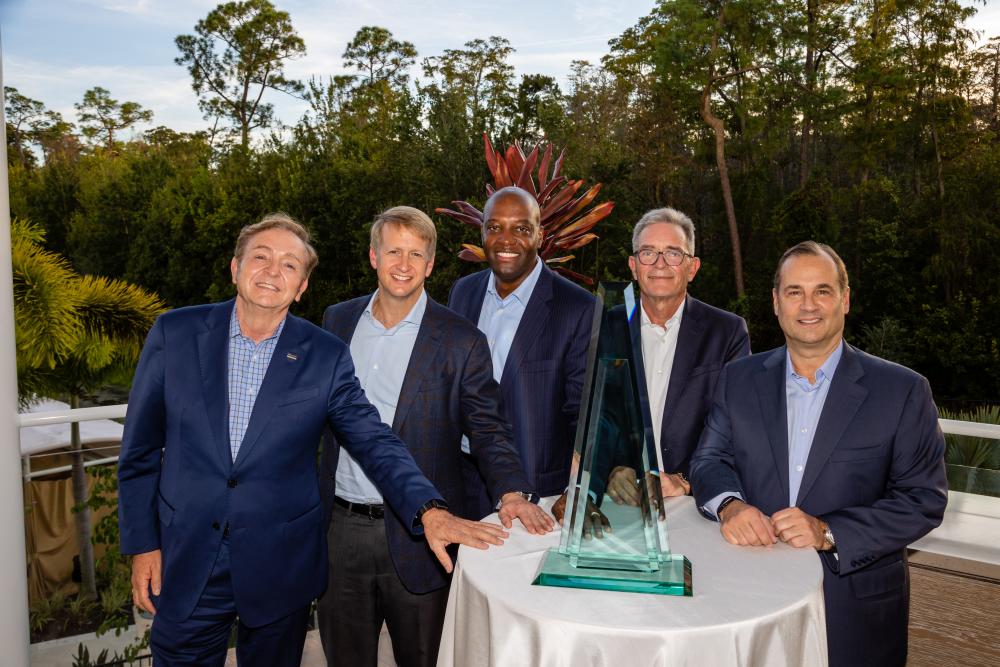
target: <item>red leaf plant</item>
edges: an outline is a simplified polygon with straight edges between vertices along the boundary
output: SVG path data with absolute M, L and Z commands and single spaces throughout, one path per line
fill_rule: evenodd
M 494 182 L 486 186 L 487 198 L 502 187 L 517 186 L 532 194 L 540 206 L 543 237 L 539 250 L 540 257 L 554 270 L 571 279 L 590 285 L 595 284 L 593 279 L 562 266 L 576 256 L 559 254 L 581 248 L 599 237 L 591 230 L 613 210 L 614 203 L 609 201 L 591 206 L 602 188 L 601 183 L 596 184 L 577 196 L 584 184 L 584 180 L 571 180 L 560 174 L 566 150 L 560 151 L 558 158 L 552 163 L 553 146 L 547 143 L 538 144 L 526 155 L 521 145 L 517 142 L 507 148 L 505 153 L 495 151 L 488 137 L 484 132 L 485 157 Z M 436 208 L 436 212 L 482 230 L 483 212 L 465 201 L 452 201 L 456 209 Z M 458 256 L 465 261 L 483 262 L 487 259 L 481 246 L 465 243 Z

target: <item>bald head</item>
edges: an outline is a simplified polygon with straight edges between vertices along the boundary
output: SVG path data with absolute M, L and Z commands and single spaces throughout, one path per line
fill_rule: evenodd
M 508 186 L 495 191 L 493 195 L 488 198 L 483 210 L 483 220 L 489 220 L 493 210 L 497 203 L 501 201 L 514 200 L 521 202 L 527 208 L 530 220 L 536 229 L 540 226 L 540 208 L 534 196 L 524 189 L 514 186 Z

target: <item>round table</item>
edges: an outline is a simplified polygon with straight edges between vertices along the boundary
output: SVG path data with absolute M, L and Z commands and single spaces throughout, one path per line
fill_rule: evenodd
M 737 547 L 724 542 L 716 524 L 699 515 L 690 497 L 667 499 L 666 511 L 671 549 L 688 557 L 693 567 L 693 597 L 573 589 L 531 585 L 544 553 L 559 542 L 559 530 L 544 536 L 529 535 L 517 522 L 505 544 L 484 551 L 462 546 L 452 582 L 437 666 L 601 666 L 694 665 L 698 666 L 827 665 L 822 565 L 815 551 L 778 544 L 772 547 Z M 555 498 L 543 499 L 542 506 L 549 508 Z M 613 523 L 614 506 L 605 507 Z M 485 520 L 497 522 L 496 514 Z

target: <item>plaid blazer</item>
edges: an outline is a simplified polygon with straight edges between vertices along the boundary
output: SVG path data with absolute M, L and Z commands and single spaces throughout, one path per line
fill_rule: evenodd
M 513 443 L 510 426 L 500 413 L 499 388 L 493 377 L 490 353 L 485 336 L 468 321 L 428 297 L 427 306 L 409 361 L 394 416 L 393 431 L 405 442 L 418 466 L 443 496 L 453 514 L 468 518 L 462 468 L 461 438 L 464 432 L 470 439 L 470 450 L 482 473 L 494 504 L 505 493 L 512 491 L 534 492 L 523 471 Z M 449 585 L 449 578 L 421 537 L 412 535 L 408 523 L 412 520 L 387 510 L 385 525 L 390 554 L 402 582 L 407 589 L 417 595 Z M 349 343 L 371 295 L 367 295 L 326 308 L 323 327 Z M 329 431 L 325 439 L 321 470 L 321 488 L 327 508 L 332 507 L 339 450 L 337 439 Z

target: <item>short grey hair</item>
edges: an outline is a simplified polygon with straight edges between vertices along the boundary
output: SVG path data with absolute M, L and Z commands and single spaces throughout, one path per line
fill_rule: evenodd
M 645 213 L 636 224 L 633 231 L 632 240 L 633 253 L 640 249 L 639 242 L 639 237 L 646 228 L 654 224 L 673 224 L 679 227 L 684 234 L 687 244 L 687 252 L 694 257 L 695 251 L 695 227 L 693 221 L 685 214 L 671 207 L 662 207 L 664 208 L 653 209 Z
M 837 272 L 838 286 L 842 294 L 846 292 L 849 287 L 849 280 L 845 263 L 836 251 L 829 245 L 811 240 L 807 240 L 799 243 L 787 249 L 778 261 L 773 280 L 773 288 L 776 292 L 780 288 L 781 270 L 785 262 L 792 257 L 805 255 L 818 256 L 827 256 L 834 262 Z

